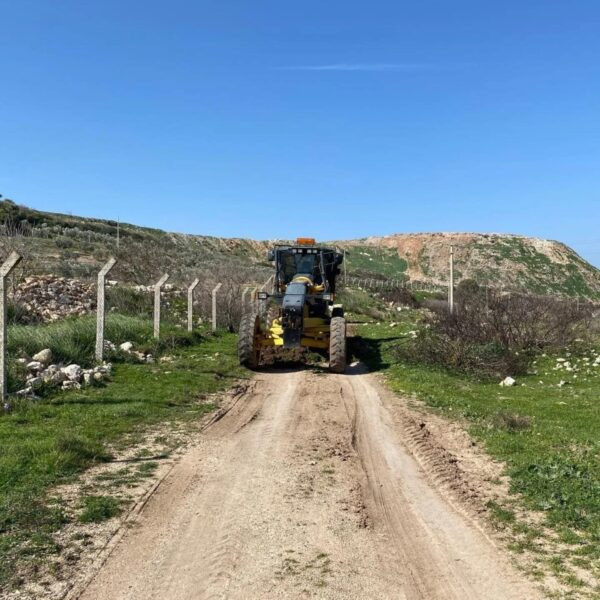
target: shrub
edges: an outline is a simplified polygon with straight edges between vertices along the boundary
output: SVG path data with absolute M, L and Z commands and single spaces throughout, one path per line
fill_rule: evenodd
M 482 289 L 476 281 L 472 279 L 464 279 L 457 285 L 455 293 L 457 300 L 463 299 L 467 300 L 471 298 L 475 297 L 482 293 Z
M 558 350 L 571 345 L 577 338 L 585 338 L 589 335 L 592 310 L 589 306 L 549 297 L 501 294 L 495 291 L 482 291 L 469 286 L 457 301 L 455 313 L 451 315 L 444 305 L 432 305 L 420 335 L 408 344 L 399 345 L 397 351 L 404 357 L 479 375 L 492 376 L 518 375 L 526 372 L 533 356 L 544 350 Z
M 418 308 L 419 303 L 411 290 L 403 287 L 400 287 L 389 290 L 385 290 L 381 291 L 380 295 L 383 300 L 387 302 L 392 302 L 397 305 L 407 306 L 413 308 Z
M 60 237 L 55 240 L 55 242 L 57 247 L 61 249 L 67 249 L 73 247 L 74 243 L 73 241 L 65 237 Z

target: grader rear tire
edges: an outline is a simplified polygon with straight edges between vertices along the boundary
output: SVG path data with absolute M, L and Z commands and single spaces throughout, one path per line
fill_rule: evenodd
M 347 355 L 346 346 L 346 320 L 342 317 L 332 317 L 330 324 L 330 336 L 329 359 L 329 370 L 334 373 L 344 373 L 346 366 Z
M 260 347 L 258 337 L 260 333 L 260 316 L 255 312 L 251 312 L 243 315 L 241 320 L 239 332 L 238 345 L 238 356 L 240 364 L 250 369 L 257 369 L 260 363 Z

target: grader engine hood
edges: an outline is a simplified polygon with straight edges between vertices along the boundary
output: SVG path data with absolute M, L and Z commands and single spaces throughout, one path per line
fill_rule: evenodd
M 282 322 L 284 347 L 288 348 L 299 347 L 301 342 L 304 318 L 304 309 L 306 300 L 307 286 L 307 282 L 291 282 L 287 287 L 282 302 Z

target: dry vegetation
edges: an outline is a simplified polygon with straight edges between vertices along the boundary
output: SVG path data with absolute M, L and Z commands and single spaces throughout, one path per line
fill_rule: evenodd
M 480 289 L 476 284 L 462 286 L 458 292 L 455 312 L 451 314 L 444 302 L 429 302 L 430 311 L 424 317 L 420 333 L 409 345 L 400 344 L 398 350 L 403 357 L 431 364 L 435 364 L 465 372 L 494 377 L 525 374 L 535 356 L 545 351 L 557 351 L 570 346 L 577 340 L 581 343 L 592 339 L 594 307 L 590 304 L 562 300 L 549 296 L 545 297 L 517 294 L 504 294 L 497 291 Z

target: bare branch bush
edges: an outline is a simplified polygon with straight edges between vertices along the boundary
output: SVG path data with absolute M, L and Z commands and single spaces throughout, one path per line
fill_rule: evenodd
M 217 311 L 218 325 L 232 331 L 237 331 L 242 314 L 242 295 L 245 289 L 260 287 L 267 279 L 264 270 L 258 269 L 254 271 L 246 269 L 239 269 L 231 265 L 222 265 L 200 276 L 200 283 L 196 289 L 196 304 L 203 319 L 209 321 L 212 316 L 212 291 L 218 283 L 223 283 L 217 294 Z M 249 291 L 246 298 L 249 299 Z
M 395 305 L 406 306 L 413 308 L 417 308 L 419 304 L 413 293 L 405 287 L 396 287 L 391 289 L 385 289 L 380 292 L 381 299 L 387 302 L 391 302 Z
M 505 294 L 491 290 L 469 290 L 469 294 L 458 294 L 455 313 L 450 313 L 446 307 L 435 306 L 430 310 L 420 333 L 411 343 L 398 345 L 398 351 L 404 357 L 484 376 L 520 375 L 526 372 L 534 356 L 544 351 L 557 351 L 573 346 L 576 341 L 583 342 L 591 340 L 594 309 L 590 304 L 580 304 L 551 297 Z

